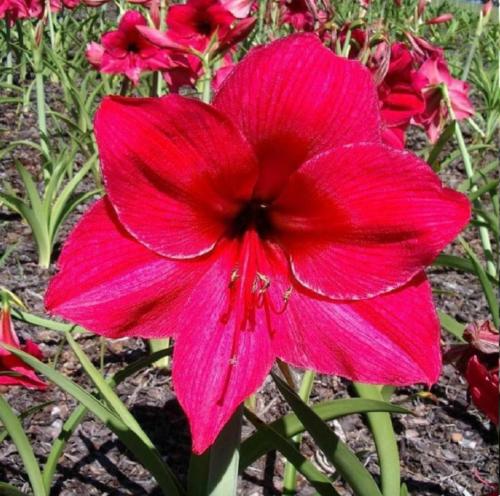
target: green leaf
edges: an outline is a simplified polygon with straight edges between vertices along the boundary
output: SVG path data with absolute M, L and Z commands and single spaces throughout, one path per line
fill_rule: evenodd
M 182 494 L 179 483 L 170 475 L 171 473 L 161 458 L 128 426 L 112 411 L 78 385 L 62 374 L 53 369 L 32 356 L 16 348 L 3 344 L 3 347 L 37 371 L 85 406 L 89 410 L 111 430 L 115 433 L 122 442 L 145 468 L 150 471 L 152 475 L 157 481 L 165 495 L 176 496 Z
M 15 307 L 11 309 L 12 317 L 18 320 L 34 325 L 59 332 L 70 332 L 74 335 L 80 333 L 88 333 L 88 331 L 82 327 L 77 325 L 64 323 L 41 317 L 35 315 Z
M 450 333 L 458 339 L 463 342 L 465 342 L 463 336 L 465 328 L 465 325 L 458 322 L 454 318 L 442 311 L 438 309 L 438 316 L 440 321 L 441 327 Z
M 439 165 L 437 162 L 439 155 L 443 149 L 446 144 L 454 134 L 455 130 L 456 122 L 452 120 L 441 134 L 438 140 L 431 150 L 427 159 L 428 164 L 431 166 L 433 170 L 438 171 L 439 169 Z
M 473 263 L 468 259 L 461 257 L 452 255 L 444 254 L 440 254 L 432 265 L 440 267 L 447 267 L 463 271 L 469 273 L 475 274 L 476 272 Z M 489 275 L 488 276 L 493 283 L 497 283 L 498 282 L 493 276 Z
M 53 401 L 49 401 L 41 404 L 36 405 L 25 410 L 19 414 L 18 419 L 22 420 L 40 411 L 47 406 L 54 403 Z M 0 429 L 0 443 L 2 443 L 8 435 L 8 432 L 4 429 Z M 6 375 L 5 372 L 1 371 L 0 375 Z
M 6 483 L 2 482 L 0 482 L 0 496 L 25 496 L 27 495 L 14 487 Z
M 38 192 L 37 187 L 31 175 L 19 160 L 15 160 L 15 166 L 21 178 L 26 191 L 26 193 L 30 202 L 30 206 L 33 211 L 38 219 L 42 212 L 42 204 L 40 196 Z
M 411 414 L 411 412 L 404 408 L 399 406 L 384 402 L 357 398 L 326 401 L 309 407 L 318 417 L 324 421 L 330 421 L 344 416 L 373 411 L 398 413 L 403 414 Z M 269 451 L 273 449 L 273 445 L 269 441 L 263 433 L 257 432 L 248 438 L 242 443 L 240 451 L 240 473 L 247 467 Z M 280 435 L 286 438 L 290 438 L 305 431 L 305 427 L 296 414 L 290 413 L 282 417 L 271 423 L 270 427 Z
M 480 282 L 487 301 L 488 303 L 494 325 L 498 328 L 500 324 L 499 309 L 499 303 L 490 281 L 486 274 L 486 273 L 474 252 L 468 243 L 460 237 L 459 239 L 474 266 L 475 270 Z
M 302 422 L 309 433 L 330 462 L 336 468 L 339 473 L 353 489 L 357 496 L 382 496 L 380 490 L 371 475 L 356 456 L 339 438 L 319 416 L 307 405 L 278 377 L 274 374 L 272 374 L 274 380 L 278 388 L 297 416 Z
M 43 470 L 43 477 L 46 488 L 50 489 L 57 466 L 58 461 L 64 450 L 64 448 L 78 426 L 81 423 L 88 411 L 84 405 L 80 404 L 75 409 L 68 418 L 64 424 L 59 435 L 54 441 Z M 164 349 L 153 354 L 147 355 L 126 366 L 109 379 L 106 379 L 111 387 L 115 387 L 129 377 L 146 367 L 151 366 L 155 361 L 172 354 L 172 348 Z
M 483 195 L 492 191 L 496 191 L 500 182 L 498 179 L 496 180 L 492 180 L 480 187 L 475 191 L 469 193 L 469 198 L 472 202 L 478 199 Z
M 17 249 L 18 245 L 18 243 L 15 243 L 17 244 L 7 246 L 7 247 L 4 252 L 0 257 L 0 267 L 2 267 L 5 263 L 9 256 Z
M 297 469 L 316 490 L 322 496 L 339 496 L 339 494 L 334 488 L 331 481 L 324 475 L 310 462 L 304 457 L 292 442 L 259 419 L 254 413 L 245 408 L 245 417 L 256 427 L 258 434 L 267 439 L 274 449 L 278 450 L 288 461 L 294 465 Z
M 0 394 L 0 418 L 11 439 L 15 445 L 22 460 L 32 487 L 34 496 L 48 496 L 48 493 L 46 492 L 41 473 L 31 445 L 25 433 L 21 422 L 5 399 Z
M 76 188 L 91 168 L 97 158 L 97 154 L 89 160 L 86 163 L 73 177 L 65 186 L 51 208 L 51 212 L 49 224 L 49 229 L 52 237 L 54 237 L 57 230 L 62 221 L 71 211 L 66 208 Z M 71 208 L 75 208 L 82 200 L 73 204 Z M 90 196 L 86 192 L 82 198 L 86 198 Z M 95 194 L 95 190 L 90 193 Z

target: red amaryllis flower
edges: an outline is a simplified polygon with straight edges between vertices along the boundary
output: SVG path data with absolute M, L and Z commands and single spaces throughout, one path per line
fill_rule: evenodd
M 28 366 L 21 360 L 1 346 L 2 342 L 32 355 L 40 360 L 43 356 L 38 346 L 33 341 L 28 341 L 23 345 L 21 345 L 13 327 L 12 321 L 9 310 L 5 308 L 0 310 L 0 385 L 5 386 L 21 386 L 26 388 L 42 390 L 46 389 L 47 384 L 38 377 L 32 368 Z
M 393 43 L 390 48 L 390 57 L 387 72 L 378 86 L 378 93 L 381 105 L 381 114 L 384 125 L 383 134 L 383 139 L 387 144 L 400 148 L 404 148 L 406 130 L 412 118 L 424 111 L 424 98 L 422 94 L 422 89 L 427 83 L 427 79 L 413 69 L 413 56 L 404 43 Z M 383 61 L 376 60 L 372 68 L 376 73 Z M 384 48 L 382 44 L 378 47 Z
M 249 15 L 251 10 L 255 8 L 257 3 L 255 0 L 219 0 L 226 10 L 228 10 L 235 17 L 239 19 L 243 19 Z
M 169 8 L 167 18 L 168 34 L 171 39 L 181 44 L 195 48 L 201 51 L 205 49 L 212 37 L 216 34 L 219 40 L 228 35 L 236 18 L 225 8 L 219 0 L 188 0 L 187 4 L 179 5 L 174 5 Z
M 136 86 L 142 72 L 166 69 L 172 65 L 170 57 L 167 51 L 155 45 L 142 35 L 138 27 L 146 26 L 147 22 L 143 15 L 135 11 L 128 11 L 123 16 L 116 31 L 109 32 L 103 35 L 101 40 L 102 44 L 90 43 L 87 48 L 86 55 L 90 63 L 104 73 L 117 74 L 125 74 Z
M 440 370 L 439 329 L 429 285 L 422 271 L 465 225 L 471 212 L 467 197 L 444 187 L 429 166 L 414 156 L 381 144 L 378 101 L 371 75 L 360 63 L 335 56 L 313 35 L 295 35 L 251 51 L 231 72 L 221 86 L 212 105 L 174 95 L 159 99 L 107 97 L 96 114 L 95 129 L 107 194 L 88 211 L 68 239 L 59 261 L 60 272 L 52 279 L 45 299 L 48 310 L 106 336 L 175 337 L 173 381 L 177 396 L 190 422 L 194 452 L 202 452 L 211 444 L 239 404 L 260 386 L 277 356 L 293 365 L 371 383 L 402 384 L 436 381 Z
M 500 400 L 499 385 L 498 368 L 490 370 L 483 365 L 475 355 L 468 363 L 465 377 L 469 385 L 469 391 L 474 405 L 490 419 L 497 427 L 499 423 L 499 398 Z
M 418 71 L 420 75 L 426 78 L 427 82 L 426 86 L 423 91 L 425 100 L 425 110 L 419 115 L 415 117 L 415 122 L 420 125 L 425 129 L 430 141 L 435 142 L 438 138 L 448 117 L 448 110 L 442 96 L 442 92 L 438 85 L 446 85 L 448 92 L 452 109 L 458 121 L 473 115 L 475 111 L 468 97 L 469 85 L 465 82 L 452 77 L 445 59 L 440 56 L 433 56 L 425 61 L 421 66 Z
M 282 12 L 282 16 L 281 20 L 282 24 L 288 24 L 297 30 L 302 31 L 312 31 L 314 28 L 314 16 L 311 10 L 308 0 L 281 0 Z
M 468 325 L 464 332 L 464 338 L 467 344 L 456 345 L 452 347 L 445 353 L 444 358 L 445 363 L 453 363 L 458 370 L 463 374 L 469 385 L 469 392 L 473 402 L 479 410 L 485 413 L 497 426 L 499 418 L 498 409 L 500 396 L 498 379 L 499 359 L 499 334 L 490 321 L 480 321 Z
M 29 16 L 29 8 L 24 0 L 0 0 L 0 19 L 5 19 L 7 23 L 11 26 L 15 23 L 16 20 L 25 18 Z

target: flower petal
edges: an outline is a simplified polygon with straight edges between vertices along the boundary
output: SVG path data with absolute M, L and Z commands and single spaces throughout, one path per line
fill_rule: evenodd
M 271 345 L 271 339 L 264 309 L 256 309 L 251 329 L 239 328 L 239 309 L 242 301 L 230 300 L 228 285 L 231 275 L 234 271 L 237 254 L 236 242 L 230 242 L 222 249 L 217 247 L 217 260 L 206 273 L 201 277 L 186 303 L 188 310 L 183 317 L 186 327 L 176 340 L 173 365 L 173 381 L 177 397 L 189 420 L 195 453 L 202 453 L 212 444 L 237 407 L 262 384 L 274 361 Z
M 323 373 L 340 375 L 351 380 L 379 384 L 406 385 L 416 383 L 434 384 L 439 376 L 441 365 L 439 341 L 439 325 L 433 305 L 430 287 L 424 275 L 420 274 L 402 289 L 371 299 L 353 302 L 332 301 L 299 288 L 292 293 L 284 317 L 288 322 L 276 336 L 273 345 L 276 355 L 294 366 L 315 370 Z
M 198 277 L 206 271 L 207 261 L 201 260 L 180 262 L 169 260 L 149 250 L 127 233 L 120 224 L 109 202 L 107 198 L 97 202 L 83 217 L 66 242 L 58 263 L 60 271 L 51 281 L 45 297 L 45 305 L 49 311 L 81 325 L 94 332 L 110 337 L 136 336 L 154 338 L 172 335 L 177 331 L 176 321 L 177 313 L 184 304 L 188 294 Z
M 227 221 L 238 213 L 244 201 L 250 197 L 256 180 L 257 166 L 251 149 L 234 125 L 218 111 L 198 101 L 174 95 L 161 98 L 129 98 L 109 97 L 104 100 L 96 115 L 95 130 L 107 192 L 122 224 L 141 243 L 160 254 L 175 258 L 190 258 L 210 251 L 227 228 Z
M 316 36 L 302 34 L 291 36 L 252 50 L 235 68 L 223 83 L 214 100 L 214 105 L 234 120 L 256 150 L 261 170 L 256 195 L 265 199 L 274 197 L 279 193 L 290 173 L 299 167 L 307 159 L 334 146 L 363 141 L 380 141 L 380 119 L 377 95 L 371 74 L 358 62 L 338 57 L 324 47 Z
M 358 144 L 336 148 L 311 160 L 291 177 L 286 189 L 271 208 L 271 221 L 277 232 L 279 241 L 289 255 L 294 275 L 306 288 L 334 299 L 355 299 L 371 297 L 401 286 L 432 262 L 442 249 L 456 237 L 466 224 L 470 216 L 470 203 L 464 195 L 443 187 L 438 177 L 428 165 L 410 153 L 376 144 Z

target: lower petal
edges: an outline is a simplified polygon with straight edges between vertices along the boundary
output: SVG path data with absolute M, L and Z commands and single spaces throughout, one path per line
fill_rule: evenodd
M 406 385 L 416 383 L 433 384 L 439 377 L 441 366 L 441 359 L 439 341 L 439 325 L 432 299 L 430 286 L 424 275 L 420 274 L 407 285 L 399 290 L 370 299 L 353 302 L 334 301 L 319 297 L 299 288 L 291 295 L 287 309 L 283 316 L 286 320 L 286 326 L 281 326 L 281 331 L 275 338 L 273 345 L 276 355 L 293 365 L 323 373 L 339 375 L 351 380 L 377 384 Z
M 255 311 L 255 323 L 251 328 L 242 330 L 238 327 L 237 306 L 231 311 L 228 284 L 234 265 L 234 246 L 226 245 L 226 248 L 218 250 L 218 260 L 198 282 L 179 317 L 185 324 L 185 328 L 176 340 L 173 362 L 173 382 L 177 397 L 188 418 L 191 430 L 194 453 L 202 453 L 211 445 L 237 408 L 247 397 L 255 392 L 263 382 L 271 367 L 274 360 L 271 343 L 270 331 L 264 310 Z

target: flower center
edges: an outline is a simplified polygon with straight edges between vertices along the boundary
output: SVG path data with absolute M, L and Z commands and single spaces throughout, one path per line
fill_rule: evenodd
M 269 205 L 258 201 L 252 200 L 246 204 L 232 221 L 229 232 L 229 236 L 233 238 L 242 238 L 249 229 L 253 229 L 260 239 L 264 239 L 268 238 L 272 230 L 272 227 L 269 215 Z
M 199 19 L 196 24 L 196 28 L 197 32 L 203 35 L 208 36 L 212 33 L 213 29 L 213 27 L 210 21 L 206 19 Z
M 238 240 L 239 246 L 232 270 L 229 275 L 228 288 L 229 296 L 227 309 L 221 314 L 220 323 L 232 325 L 232 341 L 228 367 L 218 401 L 219 405 L 223 403 L 233 373 L 238 364 L 238 357 L 242 333 L 253 332 L 260 326 L 265 326 L 270 335 L 274 335 L 273 322 L 274 318 L 285 311 L 291 294 L 291 288 L 285 289 L 280 304 L 273 303 L 270 293 L 272 284 L 270 263 L 262 237 L 262 232 L 258 232 L 257 225 L 266 233 L 270 230 L 265 206 L 253 204 L 244 209 L 238 217 L 237 226 L 239 230 Z M 276 291 L 273 285 L 272 289 Z
M 137 43 L 135 42 L 129 42 L 127 46 L 127 50 L 128 52 L 137 53 L 139 52 L 139 47 Z

